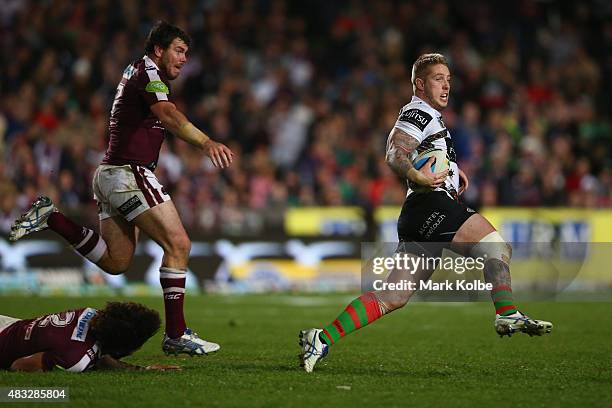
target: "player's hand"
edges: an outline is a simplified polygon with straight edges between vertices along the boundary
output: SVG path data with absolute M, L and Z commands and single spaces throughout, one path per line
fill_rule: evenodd
M 432 173 L 431 167 L 434 162 L 435 158 L 431 157 L 419 171 L 413 168 L 409 171 L 408 176 L 409 180 L 421 186 L 428 187 L 433 189 L 442 186 L 445 180 L 448 175 L 448 169 L 442 172 L 438 173 Z
M 154 365 L 150 365 L 145 367 L 145 370 L 156 370 L 160 371 L 171 370 L 182 370 L 181 366 L 175 365 L 158 364 Z
M 211 140 L 209 140 L 204 144 L 203 149 L 205 153 L 211 160 L 214 166 L 218 168 L 226 168 L 230 166 L 233 160 L 234 153 L 226 146 L 224 144 L 215 142 Z
M 458 195 L 460 195 L 465 192 L 468 188 L 469 187 L 469 183 L 467 175 L 461 170 L 459 168 L 459 179 L 460 177 L 459 184 L 459 188 Z

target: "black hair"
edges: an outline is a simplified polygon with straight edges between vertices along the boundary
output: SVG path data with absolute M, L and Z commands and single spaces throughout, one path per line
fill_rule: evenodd
M 105 308 L 99 311 L 93 320 L 92 318 L 90 329 L 93 335 L 100 344 L 103 353 L 108 354 L 116 358 L 120 358 L 128 355 L 140 348 L 144 343 L 158 331 L 161 325 L 161 321 L 158 312 L 141 304 L 130 302 L 108 302 Z
M 189 47 L 191 43 L 191 39 L 188 34 L 178 27 L 170 24 L 162 20 L 158 20 L 150 31 L 145 42 L 145 53 L 150 54 L 154 53 L 155 45 L 156 45 L 164 49 L 167 49 L 175 38 L 181 39 Z

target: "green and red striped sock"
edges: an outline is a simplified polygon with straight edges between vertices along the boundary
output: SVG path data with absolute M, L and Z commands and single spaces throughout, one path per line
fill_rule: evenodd
M 510 286 L 506 285 L 501 285 L 492 289 L 491 294 L 492 299 L 496 310 L 496 313 L 502 316 L 507 316 L 517 312 L 518 310 L 514 304 L 513 299 L 512 290 Z
M 330 346 L 336 342 L 341 338 L 354 331 L 371 323 L 383 315 L 378 299 L 371 291 L 353 300 L 339 316 L 330 324 L 324 328 L 320 339 Z

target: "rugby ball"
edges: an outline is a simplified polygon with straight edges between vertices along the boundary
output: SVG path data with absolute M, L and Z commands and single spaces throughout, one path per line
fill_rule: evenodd
M 439 149 L 428 149 L 418 154 L 412 161 L 413 166 L 418 170 L 424 167 L 428 160 L 432 157 L 434 157 L 434 160 L 431 166 L 432 173 L 438 173 L 442 172 L 446 170 L 450 167 L 450 163 L 447 157 L 445 150 Z
M 412 161 L 414 168 L 418 170 L 422 169 L 430 158 L 434 156 L 434 160 L 431 166 L 432 173 L 437 173 L 442 172 L 450 167 L 450 163 L 447 157 L 445 150 L 437 149 L 431 148 L 433 149 L 428 149 L 416 155 Z M 410 183 L 410 188 L 416 192 L 428 192 L 433 190 L 428 187 L 416 185 L 415 183 Z

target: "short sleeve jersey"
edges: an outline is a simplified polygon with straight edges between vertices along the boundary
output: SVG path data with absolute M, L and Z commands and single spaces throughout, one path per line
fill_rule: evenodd
M 446 151 L 446 156 L 450 164 L 448 176 L 442 186 L 435 189 L 435 191 L 445 191 L 451 198 L 456 199 L 459 186 L 459 174 L 455 150 L 451 136 L 442 119 L 440 112 L 435 109 L 418 97 L 413 96 L 411 102 L 404 106 L 399 113 L 399 117 L 394 127 L 399 129 L 418 140 L 420 144 L 411 154 L 410 160 L 413 162 L 417 155 L 427 150 L 435 148 Z M 408 181 L 408 196 L 413 192 L 412 183 Z
M 43 316 L 33 319 L 19 320 L 0 332 L 0 369 L 8 369 L 15 360 L 44 351 L 43 364 L 47 369 L 57 366 L 71 372 L 81 372 L 91 368 L 100 357 L 101 351 L 99 346 L 89 331 L 89 322 L 96 314 L 98 310 L 91 308 L 86 308 L 66 311 Z
M 165 129 L 162 124 L 152 112 L 150 107 L 161 101 L 171 101 L 170 92 L 170 82 L 164 74 L 148 55 L 130 64 L 124 71 L 116 92 L 110 116 L 109 127 L 110 141 L 102 163 L 116 165 L 135 164 L 155 169 L 161 146 L 165 136 Z

